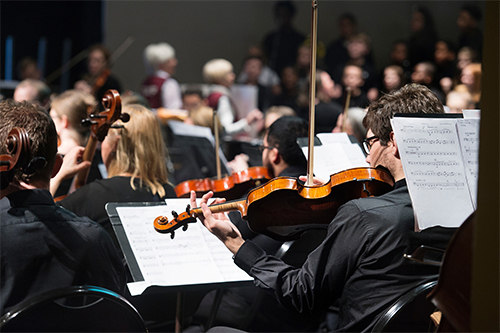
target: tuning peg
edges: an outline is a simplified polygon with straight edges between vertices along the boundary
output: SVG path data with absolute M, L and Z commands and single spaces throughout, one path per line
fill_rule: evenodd
M 128 122 L 130 119 L 130 115 L 127 113 L 122 113 L 120 116 L 121 121 L 124 122 Z
M 172 214 L 175 219 L 177 219 L 179 215 L 177 215 L 179 214 L 174 211 L 172 211 Z
M 186 212 L 190 215 L 190 204 L 188 204 L 186 208 Z
M 81 126 L 85 127 L 89 127 L 93 124 L 96 123 L 91 120 L 92 119 L 86 118 L 87 119 L 82 119 L 81 122 Z

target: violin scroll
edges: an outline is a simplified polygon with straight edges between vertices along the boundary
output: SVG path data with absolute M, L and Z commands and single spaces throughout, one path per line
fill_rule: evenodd
M 182 227 L 185 232 L 188 227 L 188 223 L 196 223 L 196 217 L 191 215 L 190 205 L 187 205 L 185 212 L 179 214 L 172 210 L 172 214 L 175 218 L 169 221 L 166 216 L 158 216 L 154 221 L 154 227 L 157 232 L 164 233 L 169 233 L 172 240 L 175 236 L 175 230 L 176 230 Z
M 1 181 L 1 189 L 6 188 L 13 178 L 15 169 L 20 168 L 26 168 L 30 163 L 30 154 L 31 150 L 30 141 L 28 134 L 25 129 L 16 127 L 10 131 L 5 143 L 5 147 L 7 154 L 0 155 L 0 172 L 2 172 Z

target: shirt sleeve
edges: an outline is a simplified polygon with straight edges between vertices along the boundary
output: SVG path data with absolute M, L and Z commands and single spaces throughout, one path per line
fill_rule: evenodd
M 174 78 L 168 78 L 164 83 L 161 88 L 162 92 L 162 104 L 165 108 L 170 109 L 182 109 L 182 98 L 181 89 L 179 84 Z
M 284 307 L 304 313 L 309 313 L 327 308 L 336 299 L 340 297 L 345 283 L 350 275 L 354 272 L 363 254 L 366 233 L 359 230 L 362 218 L 357 207 L 353 204 L 347 204 L 340 208 L 338 214 L 330 224 L 326 238 L 308 257 L 301 269 L 296 269 L 273 256 L 265 255 L 264 251 L 250 241 L 246 241 L 236 254 L 234 260 L 236 264 L 254 278 L 255 285 L 273 294 Z
M 245 118 L 241 119 L 234 123 L 234 116 L 230 101 L 227 96 L 224 95 L 219 98 L 218 103 L 217 110 L 218 116 L 226 134 L 230 135 L 239 133 L 245 131 L 250 131 L 250 127 L 248 123 Z

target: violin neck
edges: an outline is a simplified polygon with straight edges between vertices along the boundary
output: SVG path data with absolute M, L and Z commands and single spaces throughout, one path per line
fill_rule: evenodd
M 212 213 L 220 213 L 232 211 L 238 211 L 241 213 L 242 217 L 246 217 L 247 213 L 247 205 L 246 200 L 241 200 L 239 201 L 234 201 L 208 206 Z M 199 206 L 198 208 L 191 208 L 191 216 L 203 216 L 202 210 Z
M 91 135 L 88 140 L 82 159 L 84 161 L 92 161 L 96 150 L 97 144 L 97 140 L 95 136 Z M 85 168 L 85 169 L 77 173 L 74 178 L 72 185 L 70 189 L 70 193 L 86 184 L 89 172 L 89 168 Z
M 308 149 L 308 155 L 307 178 L 306 185 L 310 186 L 313 185 L 313 171 L 314 151 L 315 121 L 315 111 L 316 89 L 316 69 L 317 47 L 317 2 L 316 0 L 312 2 L 311 38 L 310 67 L 310 76 L 309 80 L 310 84 L 309 97 L 309 126 Z

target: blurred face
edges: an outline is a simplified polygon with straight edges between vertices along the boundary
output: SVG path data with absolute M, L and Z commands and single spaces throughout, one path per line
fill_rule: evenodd
M 296 87 L 298 80 L 298 79 L 297 75 L 293 69 L 293 68 L 288 67 L 283 70 L 282 75 L 282 82 L 284 86 L 288 89 L 292 89 Z
M 425 24 L 425 20 L 423 14 L 420 12 L 416 12 L 412 14 L 412 16 L 410 24 L 410 28 L 412 32 L 416 32 L 420 31 L 424 28 Z
M 92 75 L 100 73 L 106 66 L 106 64 L 105 55 L 99 50 L 94 50 L 89 54 L 88 59 L 88 69 L 90 74 Z
M 234 73 L 232 72 L 227 74 L 226 75 L 224 79 L 224 85 L 227 87 L 229 87 L 233 85 L 236 77 Z
M 451 96 L 447 98 L 446 104 L 450 109 L 450 113 L 463 113 L 462 110 L 464 109 L 468 109 L 469 107 L 468 103 L 466 99 L 459 96 L 453 95 L 451 95 Z
M 419 64 L 420 65 L 416 65 L 414 70 L 412 74 L 411 73 L 411 78 L 413 83 L 426 84 L 427 84 L 427 76 L 425 68 L 423 65 Z
M 161 69 L 170 74 L 170 75 L 174 75 L 176 70 L 176 67 L 178 63 L 178 60 L 175 58 L 171 58 L 173 59 L 170 59 L 163 64 L 162 63 Z
M 343 82 L 346 87 L 350 87 L 352 89 L 358 88 L 362 86 L 364 84 L 364 80 L 362 78 L 362 72 L 361 68 L 354 66 L 347 66 L 344 70 L 343 78 Z
M 349 19 L 345 18 L 343 18 L 339 23 L 339 27 L 340 35 L 344 37 L 348 37 L 355 33 L 355 26 Z
M 435 52 L 434 56 L 436 65 L 437 64 L 442 64 L 449 60 L 450 54 L 450 52 L 445 42 L 440 41 L 436 43 Z
M 203 104 L 202 100 L 199 95 L 195 94 L 191 94 L 189 95 L 184 95 L 183 98 L 183 109 L 190 111 L 198 109 L 203 106 Z
M 398 88 L 401 84 L 401 80 L 397 72 L 390 68 L 388 68 L 384 70 L 384 84 L 387 90 L 391 91 Z
M 247 75 L 249 84 L 257 84 L 259 76 L 260 76 L 262 69 L 262 63 L 260 60 L 256 59 L 250 59 L 246 61 L 244 70 Z
M 457 65 L 458 69 L 462 70 L 468 65 L 471 63 L 472 63 L 472 61 L 470 53 L 466 51 L 461 51 L 463 52 L 459 52 L 458 57 L 458 61 Z
M 407 48 L 405 44 L 401 43 L 394 45 L 394 46 L 391 53 L 391 59 L 396 62 L 398 63 L 402 63 L 403 61 L 407 59 Z
M 457 19 L 457 25 L 460 30 L 468 30 L 466 29 L 473 25 L 473 20 L 471 16 L 467 11 L 463 10 L 461 10 Z
M 474 75 L 472 71 L 469 67 L 465 67 L 462 71 L 461 78 L 461 82 L 465 85 L 470 89 L 473 87 L 474 83 Z
M 357 39 L 349 42 L 347 47 L 350 58 L 354 59 L 358 59 L 364 57 L 368 52 L 368 48 L 365 42 L 361 40 Z
M 308 68 L 310 65 L 310 48 L 308 47 L 300 47 L 298 50 L 297 63 L 299 67 L 304 68 Z

